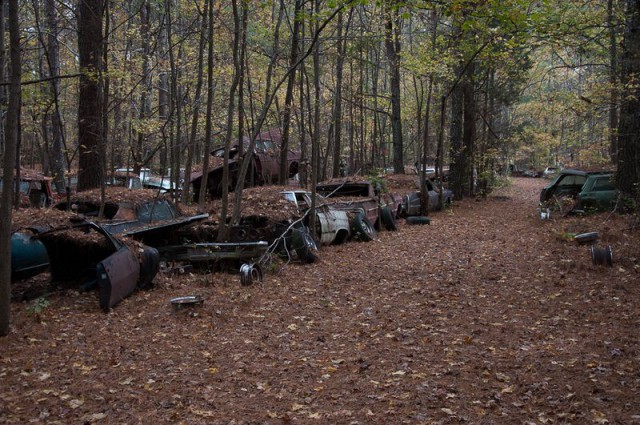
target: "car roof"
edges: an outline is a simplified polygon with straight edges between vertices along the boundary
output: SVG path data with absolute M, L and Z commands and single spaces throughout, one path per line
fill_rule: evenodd
M 560 172 L 560 174 L 567 175 L 574 175 L 585 176 L 589 175 L 589 173 L 585 171 L 581 170 L 573 169 L 562 169 Z
M 614 173 L 608 172 L 604 172 L 602 173 L 598 173 L 590 174 L 588 177 L 588 179 L 595 179 L 606 178 L 610 178 L 614 176 Z
M 586 176 L 595 175 L 608 174 L 612 174 L 612 171 L 602 170 L 591 170 L 569 169 L 562 169 L 559 174 L 570 175 L 575 175 Z

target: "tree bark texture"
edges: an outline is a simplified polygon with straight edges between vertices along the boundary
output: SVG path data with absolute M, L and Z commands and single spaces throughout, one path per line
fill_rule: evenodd
M 291 112 L 293 101 L 293 90 L 295 82 L 295 72 L 291 72 L 288 78 L 285 99 L 285 105 L 283 113 L 282 127 L 283 127 L 280 151 L 280 184 L 284 185 L 288 182 L 289 171 L 288 154 L 289 148 L 290 130 Z M 289 68 L 294 67 L 298 60 L 299 52 L 299 43 L 300 25 L 302 18 L 301 14 L 302 6 L 302 0 L 295 0 L 294 19 L 292 34 L 290 58 L 289 63 Z
M 54 105 L 54 110 L 50 117 L 51 123 L 51 131 L 52 143 L 50 156 L 52 172 L 56 189 L 59 194 L 65 191 L 64 173 L 65 169 L 65 146 L 63 128 L 59 104 L 60 92 L 60 67 L 58 33 L 58 19 L 54 0 L 45 0 L 45 8 L 47 33 L 46 46 L 49 75 L 52 78 L 50 84 L 50 92 L 51 100 Z
M 214 15 L 213 10 L 214 0 L 208 0 L 208 31 L 207 36 L 208 40 L 207 79 L 207 98 L 205 122 L 205 135 L 203 153 L 203 160 L 201 184 L 198 196 L 198 210 L 203 213 L 206 198 L 208 179 L 211 137 L 212 137 L 212 117 L 214 90 L 213 68 L 214 62 L 214 44 L 213 31 Z
M 19 123 L 21 99 L 21 68 L 18 0 L 9 0 L 9 30 L 10 52 L 10 80 L 8 106 L 6 121 L 5 146 L 5 152 L 3 164 L 3 176 L 12 176 L 14 172 L 19 133 Z M 5 258 L 0 263 L 0 336 L 5 336 L 9 333 L 10 319 L 11 279 L 11 261 L 6 258 L 11 256 L 10 240 L 11 236 L 12 208 L 12 188 L 10 184 L 4 184 L 0 200 L 0 250 Z
M 4 82 L 6 78 L 6 74 L 5 70 L 6 66 L 5 31 L 5 18 L 6 14 L 5 12 L 7 5 L 7 0 L 0 0 L 0 82 Z M 7 94 L 6 87 L 2 86 L 0 89 L 0 115 L 3 116 L 6 110 Z M 0 155 L 4 154 L 5 132 L 4 126 L 0 126 Z
M 631 82 L 636 81 L 640 73 L 640 0 L 628 0 L 626 15 L 627 19 L 625 28 L 622 59 L 622 74 L 623 92 L 622 99 L 626 99 L 621 106 L 618 140 L 618 171 L 617 180 L 618 186 L 622 192 L 631 195 L 639 190 L 640 174 L 640 86 Z
M 199 40 L 198 59 L 197 80 L 194 99 L 193 111 L 189 139 L 187 149 L 187 154 L 185 167 L 184 182 L 182 190 L 182 202 L 186 204 L 190 199 L 190 185 L 193 163 L 193 158 L 196 144 L 198 121 L 200 114 L 200 107 L 202 100 L 202 91 L 204 71 L 204 51 L 206 39 L 206 34 L 208 22 L 208 12 L 209 2 L 206 2 L 202 19 L 200 36 Z
M 332 122 L 334 131 L 333 143 L 333 151 L 332 178 L 340 177 L 342 145 L 341 139 L 342 137 L 342 93 L 345 47 L 345 42 L 343 39 L 343 31 L 344 27 L 343 22 L 343 12 L 338 14 L 337 27 L 337 51 L 336 74 L 336 81 Z
M 450 139 L 450 160 L 449 181 L 450 187 L 457 199 L 461 199 L 464 194 L 464 176 L 463 172 L 464 162 L 463 132 L 462 128 L 463 124 L 463 92 L 462 87 L 459 83 L 451 93 L 451 104 Z
M 391 99 L 391 104 L 392 108 L 391 117 L 393 151 L 394 156 L 393 158 L 394 172 L 400 174 L 404 174 L 403 144 L 403 140 L 401 114 L 401 102 L 400 55 L 401 47 L 399 39 L 397 24 L 399 19 L 397 11 L 389 9 L 387 10 L 385 34 L 385 44 L 387 56 L 389 64 Z
M 467 69 L 467 75 L 462 86 L 464 107 L 463 116 L 463 149 L 461 159 L 462 160 L 461 169 L 462 185 L 464 189 L 463 195 L 468 196 L 472 195 L 474 190 L 473 165 L 473 160 L 475 148 L 476 130 L 476 120 L 477 110 L 474 89 L 474 66 L 472 62 Z
M 103 45 L 102 24 L 103 0 L 81 0 L 78 5 L 78 44 L 79 62 L 81 74 L 79 84 L 78 129 L 79 158 L 78 191 L 86 190 L 100 187 L 103 178 L 102 173 L 102 166 L 104 146 L 102 138 L 102 124 L 103 94 L 101 89 L 102 55 Z
M 617 159 L 618 147 L 617 135 L 618 117 L 618 56 L 617 45 L 616 28 L 614 18 L 614 0 L 607 0 L 607 23 L 609 30 L 609 55 L 610 65 L 609 78 L 611 87 L 609 117 L 609 151 L 612 163 L 616 163 Z

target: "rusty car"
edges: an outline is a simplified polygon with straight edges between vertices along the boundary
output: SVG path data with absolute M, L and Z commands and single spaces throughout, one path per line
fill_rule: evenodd
M 246 187 L 259 186 L 279 181 L 281 161 L 280 150 L 282 136 L 279 129 L 274 129 L 259 134 L 256 139 L 253 151 L 251 155 L 251 166 L 246 175 L 244 183 Z M 218 198 L 222 195 L 223 161 L 225 153 L 225 147 L 221 146 L 211 152 L 214 162 L 212 168 L 208 171 L 206 181 L 208 193 L 212 200 Z M 236 185 L 243 158 L 251 144 L 249 138 L 245 137 L 243 141 L 242 151 L 239 145 L 232 146 L 229 152 L 229 190 L 233 191 Z M 287 152 L 287 179 L 292 178 L 298 173 L 300 164 L 300 153 L 290 149 Z M 199 200 L 199 193 L 203 177 L 202 172 L 193 172 L 191 180 L 195 201 Z
M 316 190 L 332 203 L 335 208 L 355 213 L 354 230 L 358 231 L 367 241 L 375 237 L 375 229 L 397 230 L 395 219 L 401 205 L 401 197 L 394 193 L 386 192 L 380 182 L 374 183 L 369 180 L 357 180 L 346 178 L 348 179 L 336 179 L 316 184 Z
M 52 285 L 74 286 L 84 290 L 98 289 L 99 295 L 99 304 L 103 310 L 108 311 L 136 290 L 149 288 L 159 269 L 159 253 L 155 248 L 131 242 L 127 243 L 111 234 L 99 225 L 89 221 L 79 221 L 68 226 L 43 231 L 36 236 L 45 246 L 48 254 Z
M 106 311 L 110 309 L 135 290 L 149 288 L 159 268 L 159 254 L 156 249 L 131 240 L 127 241 L 113 235 L 97 224 L 86 220 L 76 215 L 48 210 L 41 215 L 41 224 L 26 227 L 21 226 L 11 234 L 11 249 L 12 283 L 27 279 L 45 271 L 50 271 L 50 282 L 48 287 L 39 289 L 28 286 L 19 299 L 31 299 L 60 288 L 75 288 L 85 291 L 98 289 L 100 307 Z M 32 219 L 34 214 L 17 214 L 18 222 Z
M 157 191 L 149 189 L 130 190 L 125 188 L 110 187 L 105 189 L 105 201 L 103 206 L 101 200 L 101 193 L 99 189 L 81 192 L 72 196 L 69 200 L 57 203 L 54 208 L 61 210 L 68 210 L 97 221 L 102 208 L 103 219 L 98 220 L 105 230 L 112 234 L 128 236 L 152 246 L 164 245 L 176 241 L 177 237 L 174 230 L 207 218 L 209 214 L 199 214 L 191 216 L 184 216 L 169 199 L 158 195 Z
M 354 213 L 335 208 L 331 202 L 318 194 L 315 200 L 315 226 L 310 229 L 310 209 L 312 202 L 312 192 L 295 187 L 264 186 L 244 189 L 238 221 L 232 225 L 229 218 L 229 229 L 228 242 L 241 243 L 253 241 L 267 241 L 270 251 L 288 258 L 295 258 L 305 263 L 313 262 L 316 258 L 319 246 L 344 243 L 349 240 L 368 240 L 362 235 L 375 233 L 371 225 L 367 230 L 357 229 L 354 223 L 367 222 L 365 218 Z M 199 242 L 218 239 L 218 222 L 211 220 L 194 225 L 192 237 Z M 220 200 L 216 200 L 212 205 L 213 210 L 219 210 Z
M 453 191 L 445 187 L 439 188 L 430 178 L 425 178 L 425 182 L 428 196 L 428 211 L 436 211 L 452 204 L 454 197 Z M 422 201 L 421 191 L 414 191 L 403 196 L 401 207 L 398 214 L 403 217 L 417 216 L 421 215 Z M 419 188 L 419 179 L 416 184 Z
M 21 207 L 30 207 L 41 208 L 50 206 L 55 201 L 56 196 L 53 190 L 52 183 L 53 179 L 45 175 L 41 172 L 33 169 L 21 168 L 19 176 L 19 190 L 20 196 L 19 203 Z M 2 189 L 5 181 L 4 177 L 0 173 L 0 190 Z
M 130 238 L 157 249 L 162 262 L 168 263 L 185 262 L 206 266 L 234 264 L 234 268 L 261 256 L 266 250 L 266 245 L 262 240 L 217 242 L 217 235 L 210 234 L 203 236 L 192 228 L 193 224 L 204 221 L 210 217 L 207 213 L 188 215 L 183 214 L 172 201 L 151 189 L 141 189 L 133 191 L 121 188 L 109 188 L 107 199 L 102 207 L 104 218 L 99 221 L 102 227 L 111 234 Z M 70 202 L 61 202 L 54 207 L 62 210 L 69 209 L 85 217 L 98 218 L 101 206 L 99 189 L 80 193 L 70 198 Z

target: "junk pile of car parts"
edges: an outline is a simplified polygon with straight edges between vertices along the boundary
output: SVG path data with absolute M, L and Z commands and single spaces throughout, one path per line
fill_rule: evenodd
M 99 289 L 99 306 L 106 312 L 136 290 L 150 287 L 159 269 L 159 254 L 155 248 L 132 242 L 127 243 L 113 236 L 98 224 L 91 222 L 81 222 L 65 228 L 48 230 L 37 235 L 38 240 L 45 246 L 48 254 L 52 285 L 67 287 L 75 286 L 83 290 Z

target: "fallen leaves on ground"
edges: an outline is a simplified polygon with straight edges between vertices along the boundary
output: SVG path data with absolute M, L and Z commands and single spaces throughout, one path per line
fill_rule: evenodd
M 450 209 L 433 214 L 431 227 L 401 225 L 398 232 L 380 232 L 376 241 L 323 247 L 319 262 L 306 266 L 291 264 L 267 272 L 264 284 L 241 288 L 237 274 L 159 274 L 154 291 L 135 293 L 106 315 L 99 309 L 96 294 L 66 291 L 49 295 L 50 304 L 35 316 L 27 303 L 12 303 L 12 332 L 0 345 L 0 422 L 5 423 L 350 423 L 640 423 L 640 408 L 636 400 L 640 389 L 639 233 L 629 217 L 613 215 L 540 219 L 537 201 L 542 179 L 514 179 L 514 183 L 485 199 L 465 199 Z M 610 245 L 614 253 L 614 267 L 593 266 L 588 248 L 560 235 L 590 231 L 600 232 L 599 246 Z M 173 311 L 168 299 L 198 293 L 207 299 L 196 312 Z

